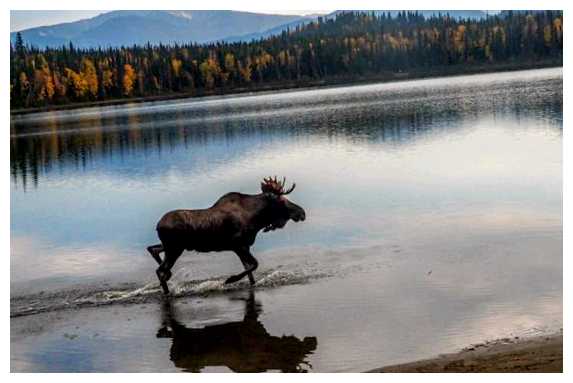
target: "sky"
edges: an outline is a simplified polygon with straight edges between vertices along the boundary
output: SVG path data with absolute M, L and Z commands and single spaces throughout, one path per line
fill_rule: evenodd
M 43 26 L 75 21 L 96 16 L 107 11 L 103 10 L 80 10 L 76 11 L 72 10 L 38 10 L 30 11 L 10 11 L 10 31 L 13 32 L 34 27 Z M 300 15 L 312 13 L 327 13 L 331 11 L 310 11 L 296 10 L 274 11 L 257 10 L 251 12 L 263 13 L 286 14 L 300 14 Z
M 106 11 L 99 10 L 95 11 L 85 10 L 72 11 L 52 10 L 36 10 L 32 11 L 10 11 L 10 32 L 41 26 L 57 24 L 65 22 L 70 22 L 93 17 Z

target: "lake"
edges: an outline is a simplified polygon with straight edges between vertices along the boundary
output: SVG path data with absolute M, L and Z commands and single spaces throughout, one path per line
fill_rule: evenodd
M 429 79 L 400 82 L 132 104 L 12 116 L 10 123 L 10 205 L 11 371 L 273 371 L 356 372 L 453 351 L 472 343 L 498 337 L 531 335 L 559 330 L 563 322 L 562 182 L 563 68 L 535 70 Z M 257 288 L 249 292 L 247 281 L 224 287 L 223 281 L 243 267 L 234 253 L 185 253 L 174 267 L 170 283 L 175 297 L 164 301 L 154 273 L 156 266 L 145 247 L 158 242 L 154 226 L 164 212 L 179 208 L 206 208 L 227 191 L 257 194 L 263 176 L 279 175 L 298 185 L 289 198 L 306 209 L 306 222 L 289 222 L 284 229 L 260 234 L 251 252 L 261 263 L 255 274 Z

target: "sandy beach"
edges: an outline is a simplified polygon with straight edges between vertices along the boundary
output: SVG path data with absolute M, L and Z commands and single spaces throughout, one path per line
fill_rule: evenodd
M 529 338 L 505 338 L 483 343 L 472 345 L 456 353 L 441 355 L 435 358 L 408 363 L 388 366 L 373 370 L 368 372 L 405 373 L 419 373 L 434 372 L 438 373 L 453 372 L 542 372 L 546 373 L 553 372 L 563 372 L 563 335 L 560 333 L 547 336 L 540 336 Z

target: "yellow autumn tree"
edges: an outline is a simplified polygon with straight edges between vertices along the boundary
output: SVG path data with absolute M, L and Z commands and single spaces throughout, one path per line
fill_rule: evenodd
M 33 94 L 35 99 L 40 102 L 49 101 L 52 99 L 55 92 L 54 89 L 54 85 L 51 71 L 47 61 L 42 54 L 39 54 L 35 63 L 36 68 L 33 74 Z
M 172 58 L 171 60 L 171 64 L 174 76 L 179 78 L 182 65 L 182 61 L 177 59 L 178 58 Z
M 100 74 L 100 80 L 99 89 L 103 92 L 102 96 L 106 97 L 115 85 L 116 81 L 115 80 L 116 76 L 114 75 L 115 73 L 110 66 L 110 62 L 107 58 L 103 58 L 98 64 L 98 70 Z
M 30 86 L 28 78 L 25 72 L 21 72 L 19 76 L 19 83 L 20 91 L 21 95 L 24 95 L 28 93 Z
M 214 88 L 215 80 L 219 75 L 220 77 L 221 69 L 216 60 L 212 59 L 213 58 L 208 58 L 198 66 L 202 77 L 205 84 L 205 88 L 210 89 Z
M 288 52 L 281 50 L 278 55 L 278 57 L 279 65 L 284 66 L 286 66 L 288 63 Z
M 50 70 L 46 64 L 42 69 L 38 69 L 34 71 L 34 93 L 37 100 L 41 102 L 46 101 L 50 101 L 55 93 L 54 86 Z
M 250 65 L 250 59 L 247 58 L 247 62 L 244 66 L 239 60 L 239 72 L 242 80 L 246 83 L 250 83 L 251 81 L 252 75 L 252 71 Z
M 81 59 L 80 68 L 80 73 L 83 80 L 87 89 L 87 94 L 93 98 L 97 97 L 98 89 L 98 80 L 95 66 L 91 60 L 85 57 Z
M 555 18 L 553 21 L 553 26 L 558 37 L 561 37 L 562 31 L 562 19 L 560 18 Z
M 130 64 L 125 64 L 124 67 L 124 75 L 122 80 L 123 90 L 124 95 L 129 96 L 132 94 L 136 78 L 136 74 L 133 68 Z
M 65 78 L 68 85 L 68 89 L 71 89 L 72 94 L 75 98 L 79 99 L 83 98 L 86 94 L 88 90 L 87 84 L 84 80 L 80 74 L 69 68 L 65 68 Z
M 66 87 L 65 80 L 62 80 L 61 76 L 58 72 L 54 72 L 53 75 L 53 80 L 55 92 L 56 95 L 60 97 L 64 97 L 66 93 L 67 89 Z
M 454 32 L 454 40 L 453 38 L 455 48 L 458 52 L 462 52 L 465 48 L 465 40 L 466 26 L 462 24 L 458 26 L 456 30 Z
M 102 85 L 105 90 L 108 91 L 112 88 L 113 84 L 113 71 L 108 68 L 102 70 Z

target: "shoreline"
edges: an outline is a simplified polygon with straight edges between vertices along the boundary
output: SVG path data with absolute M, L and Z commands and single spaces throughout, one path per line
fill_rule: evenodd
M 514 372 L 536 372 L 547 373 L 552 372 L 563 373 L 563 335 L 562 330 L 554 334 L 523 338 L 516 337 L 499 339 L 469 346 L 456 353 L 443 354 L 433 358 L 411 362 L 391 365 L 371 370 L 366 372 L 401 373 L 411 373 L 482 372 L 491 373 Z
M 210 91 L 201 90 L 193 92 L 171 93 L 163 95 L 158 95 L 99 101 L 73 103 L 61 105 L 53 105 L 42 107 L 38 107 L 11 109 L 9 115 L 14 116 L 45 112 L 81 109 L 83 108 L 113 106 L 158 101 L 166 101 L 193 98 L 201 99 L 212 96 L 229 96 L 245 94 L 254 94 L 287 90 L 306 90 L 323 88 L 331 86 L 359 85 L 371 83 L 386 83 L 409 80 L 479 74 L 550 68 L 563 66 L 563 61 L 549 60 L 549 61 L 495 64 L 485 65 L 446 67 L 423 72 L 417 71 L 397 73 L 396 72 L 354 77 L 336 77 L 319 80 L 306 80 L 284 83 L 272 83 L 256 86 L 225 89 L 217 89 Z

